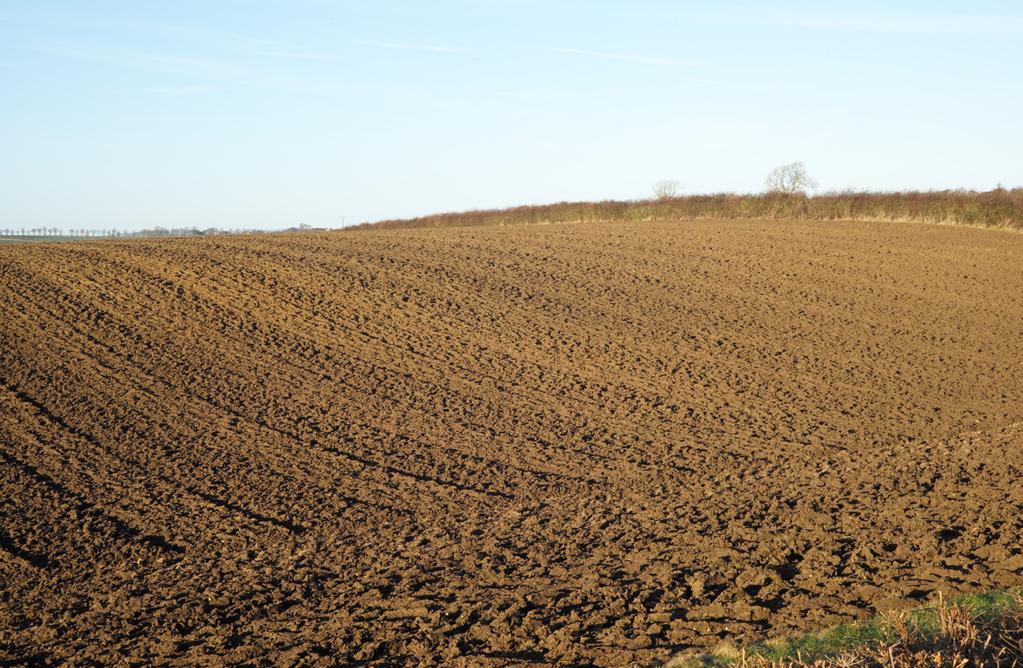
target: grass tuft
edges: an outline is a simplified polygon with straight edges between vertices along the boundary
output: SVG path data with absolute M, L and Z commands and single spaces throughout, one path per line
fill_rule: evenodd
M 743 648 L 724 645 L 706 654 L 680 657 L 668 664 L 673 668 L 796 668 L 805 666 L 819 668 L 902 668 L 992 666 L 999 668 L 1023 668 L 1023 587 L 962 596 L 951 600 L 941 598 L 935 603 L 915 610 L 891 612 L 863 622 L 836 626 L 826 630 L 797 637 L 777 639 Z

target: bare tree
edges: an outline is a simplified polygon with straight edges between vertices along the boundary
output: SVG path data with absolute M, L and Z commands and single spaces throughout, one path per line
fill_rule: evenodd
M 680 189 L 679 181 L 674 180 L 663 180 L 658 182 L 652 187 L 656 198 L 660 200 L 670 199 L 678 197 Z
M 808 189 L 813 189 L 817 187 L 817 182 L 809 176 L 802 161 L 780 166 L 774 169 L 768 176 L 766 180 L 766 188 L 771 192 L 792 194 L 804 192 Z

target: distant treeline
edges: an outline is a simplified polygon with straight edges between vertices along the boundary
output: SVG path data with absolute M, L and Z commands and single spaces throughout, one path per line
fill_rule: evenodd
M 153 228 L 130 231 L 111 229 L 68 229 L 43 227 L 39 228 L 0 228 L 0 238 L 39 240 L 66 240 L 100 238 L 139 238 L 162 237 L 195 237 L 238 234 L 259 234 L 268 232 L 263 230 L 209 228 L 201 229 L 195 227 L 185 228 L 166 228 L 158 226 Z M 325 231 L 326 229 L 303 224 L 298 226 L 276 231 L 292 232 L 303 231 Z
M 918 192 L 840 192 L 817 195 L 772 193 L 695 195 L 647 200 L 588 202 L 567 202 L 502 209 L 439 214 L 416 218 L 366 223 L 346 229 L 392 229 L 598 221 L 635 221 L 704 218 L 850 220 L 908 221 L 1023 229 L 1023 188 L 998 188 L 987 192 L 956 190 Z
M 172 228 L 156 227 L 148 229 L 129 231 L 113 229 L 70 229 L 41 227 L 39 228 L 12 228 L 0 229 L 0 236 L 15 238 L 61 239 L 160 237 L 177 236 L 200 236 L 247 233 L 249 231 L 235 230 L 227 230 L 216 228 L 199 229 L 194 227 L 188 228 Z

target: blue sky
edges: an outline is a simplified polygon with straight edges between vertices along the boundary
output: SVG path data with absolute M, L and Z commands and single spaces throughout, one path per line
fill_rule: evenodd
M 647 197 L 658 179 L 677 179 L 685 192 L 760 191 L 766 173 L 776 165 L 801 159 L 824 190 L 1023 186 L 1023 6 L 1016 2 L 697 2 L 578 0 L 242 0 L 0 1 L 0 228 L 45 226 L 137 229 L 154 225 L 276 228 L 305 223 L 324 226 L 441 211 L 566 200 Z

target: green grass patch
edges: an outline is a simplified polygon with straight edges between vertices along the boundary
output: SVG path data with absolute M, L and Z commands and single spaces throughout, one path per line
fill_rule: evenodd
M 724 645 L 707 654 L 679 657 L 669 664 L 674 668 L 718 667 L 811 662 L 837 657 L 871 653 L 882 647 L 898 646 L 903 651 L 946 650 L 950 647 L 964 649 L 966 636 L 983 639 L 986 631 L 1002 631 L 1003 622 L 1011 616 L 1016 624 L 1023 613 L 1023 586 L 944 599 L 913 610 L 884 614 L 868 620 L 835 626 L 821 631 L 793 637 L 775 639 L 741 648 Z

